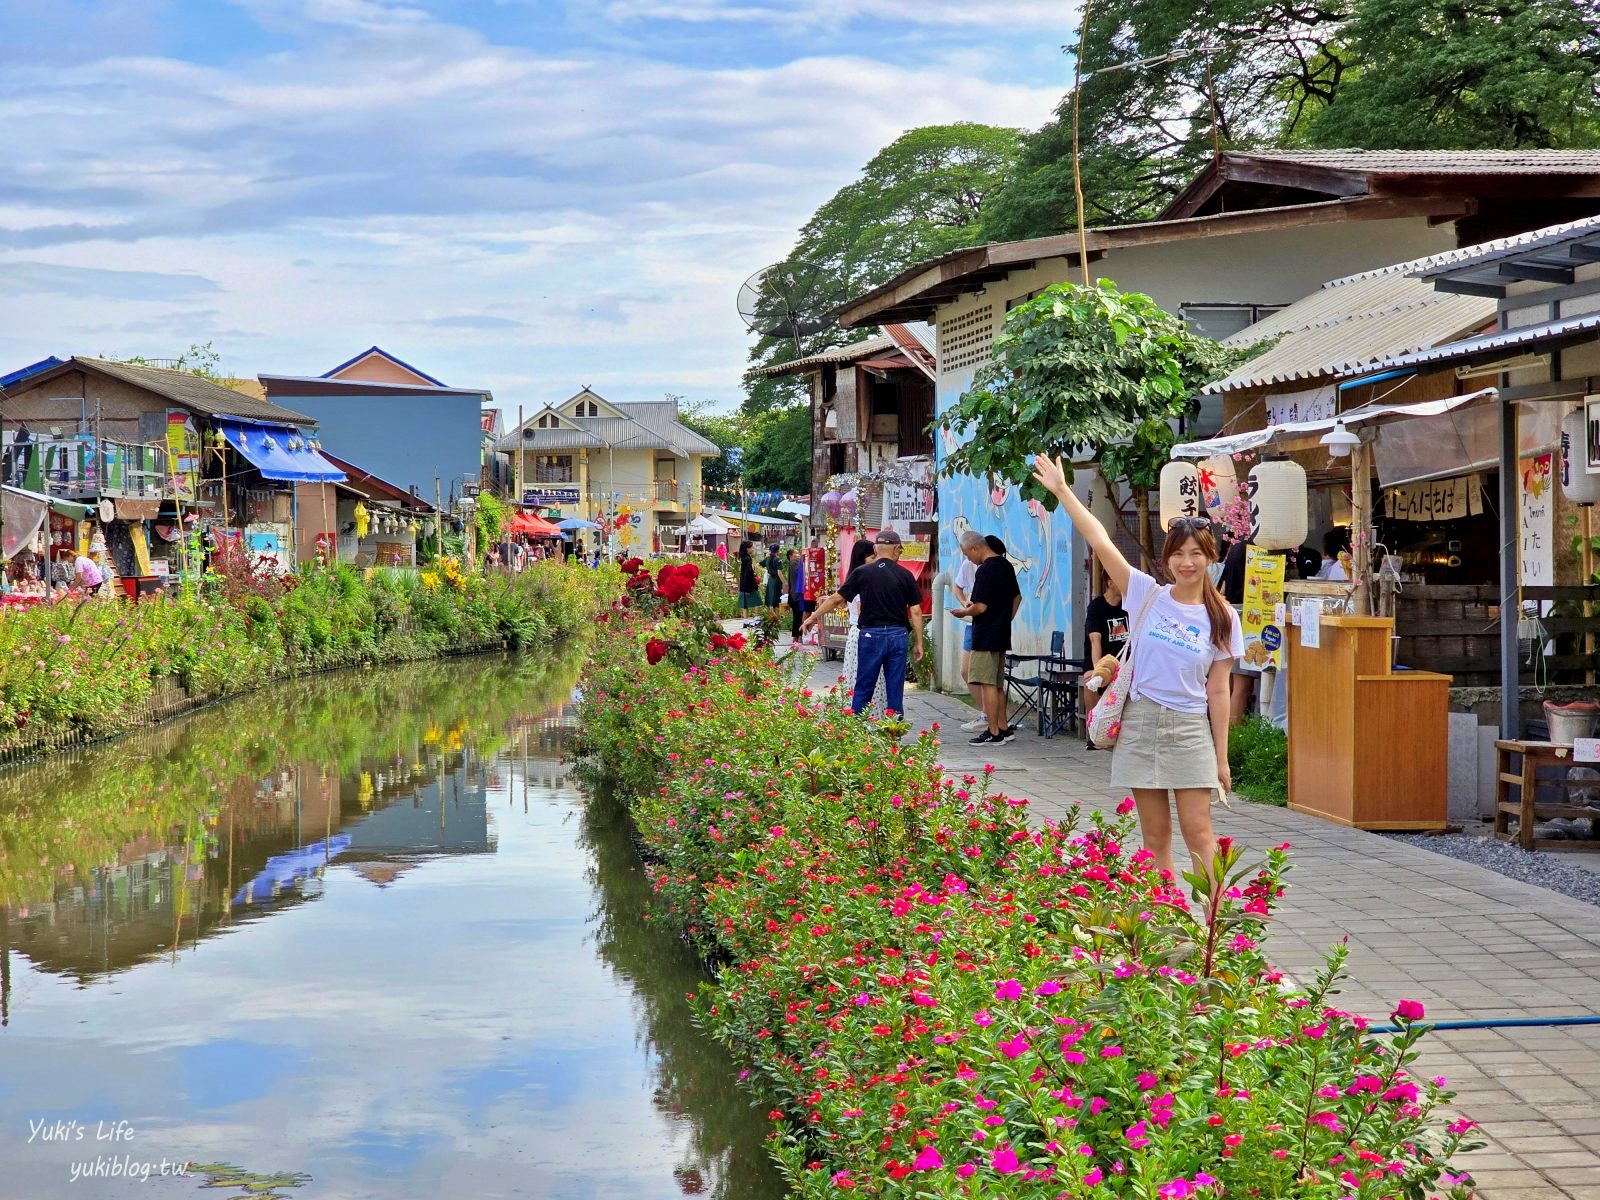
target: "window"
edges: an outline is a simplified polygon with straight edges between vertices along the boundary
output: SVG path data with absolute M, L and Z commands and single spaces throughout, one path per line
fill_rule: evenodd
M 544 429 L 551 429 L 559 427 L 559 419 L 553 414 L 544 414 L 537 418 L 535 424 L 537 428 Z
M 1281 309 L 1282 305 L 1225 304 L 1185 304 L 1180 307 L 1180 313 L 1190 331 L 1220 341 L 1233 336 L 1268 315 Z
M 539 455 L 534 457 L 534 473 L 533 482 L 543 484 L 575 482 L 573 471 L 573 455 Z
M 577 417 L 599 417 L 599 410 L 597 402 L 590 400 L 580 400 L 574 405 L 573 415 Z

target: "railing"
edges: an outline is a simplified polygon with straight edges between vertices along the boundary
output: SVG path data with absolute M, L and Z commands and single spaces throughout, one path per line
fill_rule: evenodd
M 676 480 L 656 480 L 654 484 L 654 498 L 657 502 L 668 503 L 683 503 L 682 489 Z
M 166 452 L 158 447 L 126 443 L 86 436 L 44 438 L 4 447 L 4 481 L 9 485 L 71 499 L 89 499 L 103 496 L 129 498 L 160 498 L 166 490 Z

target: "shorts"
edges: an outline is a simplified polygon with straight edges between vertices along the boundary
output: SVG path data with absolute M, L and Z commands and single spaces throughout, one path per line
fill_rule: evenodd
M 970 623 L 964 623 L 963 628 L 962 650 L 969 653 L 972 649 L 972 627 Z
M 1114 793 L 1123 794 L 1132 789 L 1168 790 L 1177 789 L 1215 789 L 1219 786 L 1216 751 L 1208 713 L 1186 713 L 1170 709 L 1141 697 L 1126 702 L 1120 732 L 1112 754 L 1110 784 Z
M 1000 651 L 973 650 L 970 656 L 968 672 L 968 683 L 996 687 L 1003 686 L 1005 653 Z

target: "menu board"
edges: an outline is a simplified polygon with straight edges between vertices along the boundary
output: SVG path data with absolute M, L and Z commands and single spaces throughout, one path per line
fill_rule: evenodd
M 1245 670 L 1281 669 L 1283 652 L 1285 556 L 1261 550 L 1252 545 L 1246 547 L 1245 578 L 1242 612 L 1242 631 L 1244 642 L 1244 655 L 1240 664 Z
M 1553 454 L 1547 453 L 1520 459 L 1520 584 L 1526 587 L 1554 586 L 1554 502 L 1552 492 Z

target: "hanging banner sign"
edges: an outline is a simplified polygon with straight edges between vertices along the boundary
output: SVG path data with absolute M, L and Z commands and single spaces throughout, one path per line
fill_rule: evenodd
M 1275 425 L 1309 421 L 1332 420 L 1336 414 L 1336 400 L 1335 389 L 1331 386 L 1276 396 L 1266 397 L 1267 425 Z
M 1600 474 L 1600 395 L 1585 396 L 1586 472 L 1590 474 Z
M 1385 495 L 1386 515 L 1389 519 L 1425 522 L 1452 520 L 1482 514 L 1482 493 L 1480 476 L 1474 474 L 1403 485 L 1388 489 Z
M 1554 585 L 1554 546 L 1553 453 L 1546 453 L 1520 459 L 1520 584 L 1526 587 L 1546 587 Z
M 1267 552 L 1252 545 L 1246 547 L 1245 576 L 1241 622 L 1245 651 L 1240 665 L 1245 669 L 1257 671 L 1282 667 L 1283 632 L 1281 615 L 1286 560 L 1284 556 Z
M 925 456 L 910 456 L 898 460 L 896 464 L 898 478 L 884 481 L 884 520 L 889 523 L 932 520 L 935 494 L 933 461 Z

